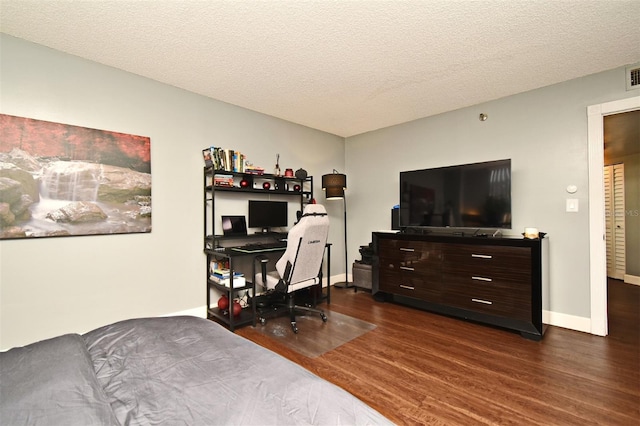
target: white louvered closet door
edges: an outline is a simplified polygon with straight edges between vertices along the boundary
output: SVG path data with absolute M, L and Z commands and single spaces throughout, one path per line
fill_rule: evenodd
M 624 279 L 626 264 L 625 237 L 625 210 L 624 187 L 624 164 L 619 164 L 604 167 L 605 201 L 606 235 L 607 269 L 607 276 L 616 279 Z

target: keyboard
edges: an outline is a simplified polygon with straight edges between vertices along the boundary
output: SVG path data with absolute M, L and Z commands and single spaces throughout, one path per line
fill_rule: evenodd
M 231 250 L 247 253 L 261 252 L 282 250 L 286 248 L 288 242 L 284 241 L 275 241 L 277 242 L 258 243 L 254 243 L 241 246 L 233 247 L 232 246 Z

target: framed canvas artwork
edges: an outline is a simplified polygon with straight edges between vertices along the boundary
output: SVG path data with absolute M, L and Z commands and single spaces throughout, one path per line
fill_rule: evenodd
M 0 114 L 0 239 L 141 233 L 151 232 L 151 183 L 150 138 L 146 137 Z

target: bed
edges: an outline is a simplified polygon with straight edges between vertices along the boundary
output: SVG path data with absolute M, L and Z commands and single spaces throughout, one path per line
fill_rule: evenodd
M 231 332 L 214 322 L 196 317 L 177 317 L 132 319 L 105 326 L 82 335 L 68 334 L 0 353 L 0 424 L 7 425 L 146 425 L 156 424 L 179 425 L 211 425 L 215 424 L 282 425 L 294 424 L 343 425 L 391 424 L 389 420 L 349 393 L 275 353 Z

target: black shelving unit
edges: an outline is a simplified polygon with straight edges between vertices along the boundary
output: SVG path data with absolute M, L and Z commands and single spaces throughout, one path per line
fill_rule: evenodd
M 232 316 L 232 304 L 236 294 L 250 291 L 253 298 L 256 289 L 252 277 L 245 275 L 246 285 L 242 287 L 227 287 L 210 279 L 210 263 L 214 260 L 225 260 L 229 262 L 229 267 L 232 278 L 234 273 L 233 259 L 242 256 L 237 252 L 232 252 L 220 247 L 223 242 L 228 242 L 237 237 L 227 237 L 217 234 L 215 229 L 216 217 L 216 193 L 232 193 L 265 196 L 274 195 L 290 197 L 299 200 L 301 212 L 304 207 L 313 197 L 313 178 L 310 176 L 304 179 L 266 174 L 261 175 L 221 170 L 216 170 L 212 167 L 205 167 L 203 180 L 204 196 L 204 252 L 206 256 L 207 312 L 208 317 L 228 326 L 231 331 L 240 326 L 251 324 L 255 325 L 256 317 L 255 306 L 245 307 L 239 316 Z M 215 289 L 226 295 L 231 303 L 228 310 L 222 311 L 215 305 L 211 306 L 211 289 Z M 215 184 L 215 175 L 223 175 L 232 178 L 233 182 L 231 186 L 219 186 Z M 272 237 L 277 238 L 286 238 L 286 233 L 246 235 L 243 239 Z M 209 206 L 211 211 L 207 212 Z
M 262 174 L 262 175 L 221 170 L 216 170 L 211 167 L 205 167 L 203 185 L 205 202 L 203 208 L 205 244 L 204 249 L 217 247 L 217 241 L 226 238 L 221 235 L 217 235 L 215 231 L 215 214 L 216 192 L 227 193 L 236 193 L 260 195 L 264 196 L 275 195 L 299 198 L 301 212 L 305 205 L 310 202 L 313 197 L 313 177 L 309 176 L 303 180 L 293 177 L 278 176 L 271 174 Z M 232 187 L 214 185 L 216 175 L 232 176 L 233 181 Z M 207 211 L 208 204 L 211 208 L 212 213 L 208 218 Z M 269 184 L 269 190 L 263 187 L 264 182 Z M 301 186 L 299 191 L 294 190 L 296 185 Z M 246 186 L 242 186 L 244 181 L 246 182 Z M 214 242 L 213 247 L 209 243 Z
M 245 285 L 241 287 L 233 287 L 233 278 L 230 278 L 231 281 L 230 288 L 211 279 L 210 278 L 209 264 L 213 260 L 225 260 L 229 261 L 229 269 L 233 271 L 233 257 L 227 250 L 221 249 L 206 249 L 205 253 L 207 257 L 207 273 L 206 277 L 207 283 L 207 318 L 216 320 L 228 326 L 232 332 L 237 327 L 250 324 L 256 326 L 256 315 L 255 306 L 243 308 L 239 316 L 233 316 L 233 301 L 237 293 L 249 291 L 255 296 L 255 285 L 252 281 L 245 279 Z M 224 310 L 219 309 L 217 305 L 211 306 L 211 288 L 218 289 L 221 293 L 226 294 L 229 301 L 229 305 L 228 309 Z M 233 272 L 230 276 L 233 277 Z

